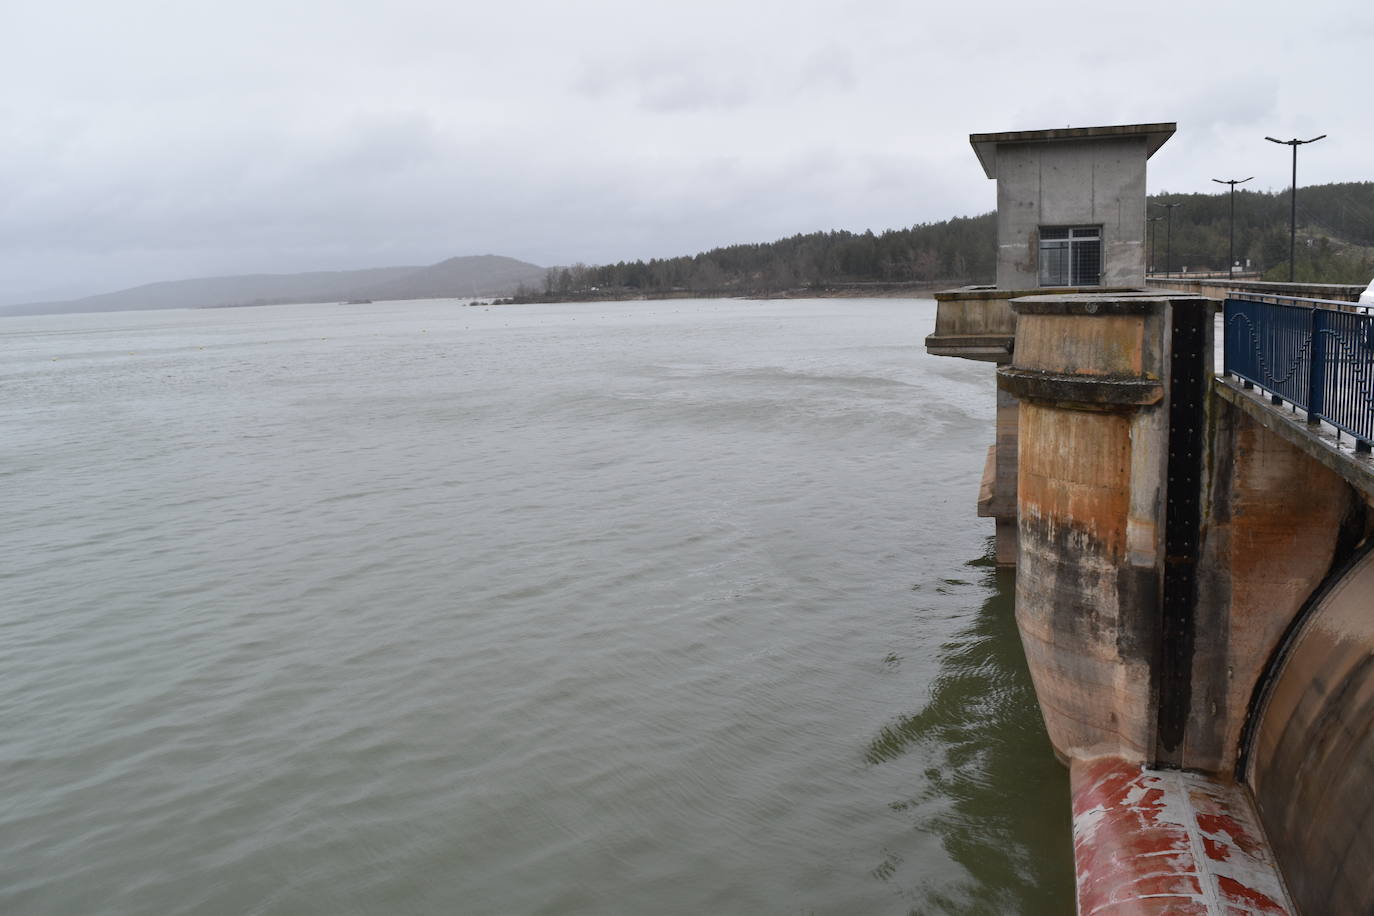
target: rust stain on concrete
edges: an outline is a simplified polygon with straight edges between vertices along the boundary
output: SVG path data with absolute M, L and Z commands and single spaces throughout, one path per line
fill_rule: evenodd
M 1021 405 L 1018 494 L 1021 514 L 1054 520 L 1056 526 L 1077 527 L 1101 545 L 1100 549 L 1113 561 L 1123 556 L 1130 497 L 1130 417 L 1119 414 L 1055 409 L 1028 402 Z
M 1016 367 L 1090 376 L 1144 376 L 1144 340 L 1145 320 L 1143 316 L 1131 315 L 1100 316 L 1088 321 L 1074 315 L 1021 315 L 1016 334 L 1015 361 Z
M 1232 441 L 1219 458 L 1230 463 L 1229 487 L 1219 498 L 1211 526 L 1225 545 L 1221 557 L 1208 561 L 1225 571 L 1230 595 L 1223 625 L 1200 629 L 1203 642 L 1223 641 L 1221 653 L 1204 647 L 1198 658 L 1221 658 L 1229 675 L 1223 679 L 1220 670 L 1196 671 L 1197 683 L 1209 683 L 1208 692 L 1219 700 L 1220 717 L 1193 712 L 1194 727 L 1213 734 L 1209 741 L 1195 743 L 1216 748 L 1191 758 L 1189 765 L 1222 771 L 1233 767 L 1246 715 L 1257 681 L 1292 618 L 1329 572 L 1341 523 L 1352 498 L 1351 488 L 1337 475 L 1238 411 Z

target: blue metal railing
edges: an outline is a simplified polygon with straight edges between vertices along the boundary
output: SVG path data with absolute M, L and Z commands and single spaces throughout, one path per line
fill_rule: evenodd
M 1374 437 L 1374 316 L 1356 306 L 1325 307 L 1298 300 L 1277 303 L 1228 298 L 1224 305 L 1224 371 L 1269 392 L 1275 404 L 1286 401 L 1307 412 L 1308 423 L 1324 422 L 1355 437 L 1357 451 L 1369 451 Z

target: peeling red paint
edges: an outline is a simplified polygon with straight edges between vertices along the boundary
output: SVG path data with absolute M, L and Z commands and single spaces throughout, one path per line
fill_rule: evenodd
M 1231 904 L 1249 907 L 1245 912 L 1285 914 L 1291 911 L 1265 894 L 1243 885 L 1239 882 L 1225 876 L 1218 876 L 1217 881 L 1220 889 Z
M 1261 848 L 1257 840 L 1251 838 L 1241 826 L 1230 816 L 1223 814 L 1205 814 L 1199 813 L 1197 819 L 1199 827 L 1205 833 L 1212 835 L 1224 833 L 1238 846 L 1242 848 L 1248 855 L 1254 855 Z
M 1236 916 L 1269 916 L 1294 912 L 1257 826 L 1249 796 L 1240 788 L 1181 771 L 1151 770 L 1115 757 L 1073 762 L 1071 767 L 1079 916 L 1138 916 L 1229 914 Z
M 1214 861 L 1225 861 L 1229 859 L 1230 853 L 1229 847 L 1222 843 L 1219 843 L 1210 837 L 1205 836 L 1202 838 L 1206 855 Z

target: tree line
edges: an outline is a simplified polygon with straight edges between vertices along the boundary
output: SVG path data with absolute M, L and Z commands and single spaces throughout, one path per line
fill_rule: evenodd
M 815 289 L 852 284 L 930 284 L 992 276 L 995 270 L 996 238 L 995 215 L 990 213 L 874 233 L 839 230 L 795 235 L 778 241 L 725 246 L 691 256 L 621 262 L 596 266 L 581 264 L 548 270 L 542 290 L 526 289 L 524 295 L 562 296 L 622 292 L 636 293 L 763 294 L 796 289 Z
M 775 242 L 731 245 L 689 256 L 550 268 L 541 288 L 521 287 L 516 298 L 612 298 L 619 295 L 752 295 L 853 286 L 952 286 L 995 282 L 996 236 L 995 212 L 873 233 L 838 230 L 795 235 Z M 1374 181 L 1299 188 L 1298 281 L 1343 283 L 1368 282 L 1374 275 Z M 1148 197 L 1150 215 L 1164 215 L 1163 203 L 1180 204 L 1169 219 L 1151 223 L 1155 270 L 1225 271 L 1229 262 L 1230 194 L 1164 194 Z M 1287 279 L 1289 244 L 1289 192 L 1237 191 L 1235 200 L 1235 253 L 1242 266 L 1272 278 Z
M 1368 283 L 1374 275 L 1374 182 L 1353 182 L 1299 187 L 1297 197 L 1297 252 L 1295 278 L 1298 282 Z M 1151 216 L 1167 217 L 1152 223 L 1155 271 L 1164 272 L 1170 265 L 1175 272 L 1186 266 L 1189 271 L 1227 270 L 1230 221 L 1229 190 L 1216 194 L 1158 194 L 1149 198 Z M 1235 195 L 1235 255 L 1242 266 L 1262 273 L 1266 279 L 1286 280 L 1289 274 L 1290 230 L 1290 191 L 1268 192 L 1238 190 Z M 1182 204 L 1169 217 L 1161 204 Z

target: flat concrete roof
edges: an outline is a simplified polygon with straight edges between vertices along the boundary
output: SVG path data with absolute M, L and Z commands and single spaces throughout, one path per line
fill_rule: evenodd
M 1019 144 L 1093 140 L 1111 140 L 1142 136 L 1146 143 L 1146 159 L 1152 156 L 1178 128 L 1175 122 L 1156 123 L 1007 132 L 971 134 L 969 139 L 988 178 L 997 178 L 997 161 L 996 150 L 999 144 Z

